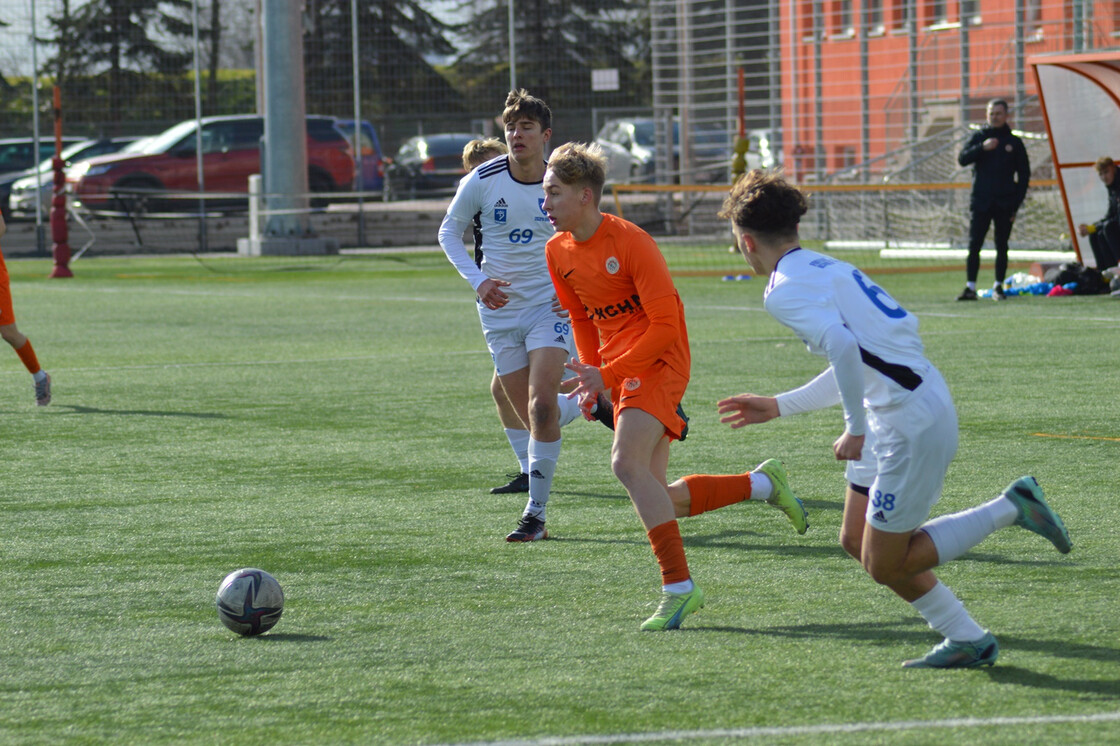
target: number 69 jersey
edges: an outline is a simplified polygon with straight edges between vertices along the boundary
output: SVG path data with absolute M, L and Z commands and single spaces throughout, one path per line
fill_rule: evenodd
M 503 289 L 510 300 L 503 310 L 512 311 L 552 301 L 553 289 L 545 258 L 545 243 L 555 232 L 543 208 L 544 194 L 542 182 L 527 183 L 516 181 L 510 173 L 508 157 L 500 156 L 481 165 L 462 179 L 440 228 L 439 241 L 452 263 L 475 290 L 488 278 L 504 280 L 511 284 Z M 462 236 L 473 220 L 481 230 L 481 263 L 476 266 L 463 243 Z
M 824 342 L 827 331 L 839 323 L 847 328 L 857 341 L 863 366 L 865 404 L 872 409 L 891 406 L 905 401 L 933 366 L 925 357 L 923 345 L 918 332 L 918 320 L 854 266 L 819 253 L 799 248 L 784 254 L 771 274 L 764 301 L 766 310 L 780 322 L 793 330 L 814 354 L 824 355 Z

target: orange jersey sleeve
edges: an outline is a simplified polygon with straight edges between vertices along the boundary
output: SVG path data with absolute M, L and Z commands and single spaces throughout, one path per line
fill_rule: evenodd
M 587 242 L 577 242 L 569 232 L 559 233 L 548 242 L 546 253 L 558 295 L 571 315 L 582 360 L 585 353 L 578 331 L 585 317 L 598 331 L 598 354 L 606 385 L 611 388 L 624 378 L 638 375 L 656 361 L 662 361 L 685 376 L 689 376 L 690 358 L 683 308 L 664 259 L 652 237 L 633 224 L 612 215 L 604 214 L 602 224 Z
M 580 361 L 586 364 L 598 366 L 602 364 L 599 352 L 599 338 L 598 331 L 588 316 L 575 291 L 562 275 L 558 275 L 546 249 L 546 258 L 558 300 L 569 314 L 577 352 Z

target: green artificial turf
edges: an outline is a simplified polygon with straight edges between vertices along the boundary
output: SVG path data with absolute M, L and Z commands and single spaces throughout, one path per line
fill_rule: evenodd
M 693 378 L 685 400 L 692 434 L 674 447 L 669 475 L 739 472 L 778 456 L 809 509 L 812 527 L 802 538 L 768 505 L 745 503 L 681 522 L 686 551 L 708 605 L 675 633 L 638 632 L 657 600 L 659 576 L 645 535 L 608 463 L 610 432 L 582 419 L 568 426 L 549 511 L 550 541 L 507 545 L 525 498 L 487 493 L 517 467 L 488 398 L 491 371 L 469 289 L 440 255 L 308 259 L 84 258 L 70 280 L 48 279 L 46 261 L 10 261 L 17 318 L 55 381 L 52 405 L 36 408 L 30 378 L 14 354 L 0 352 L 0 428 L 5 465 L 0 504 L 0 743 L 426 744 L 505 741 L 539 744 L 656 742 L 1100 744 L 1120 740 L 1120 622 L 1118 614 L 1120 412 L 1115 384 L 1120 338 L 1120 304 L 1107 296 L 956 303 L 962 271 L 881 275 L 875 279 L 920 317 L 928 355 L 943 370 L 958 405 L 961 444 L 935 515 L 990 500 L 1016 476 L 1034 473 L 1069 526 L 1075 550 L 1064 557 L 1038 536 L 1011 527 L 937 572 L 1003 647 L 995 668 L 963 671 L 904 671 L 899 664 L 939 641 L 910 607 L 871 580 L 837 545 L 844 479 L 829 447 L 843 426 L 837 409 L 733 431 L 718 422 L 717 399 L 746 391 L 770 394 L 804 383 L 825 365 L 762 311 L 763 282 L 680 277 L 693 354 Z M 212 602 L 224 575 L 246 565 L 271 571 L 285 588 L 287 609 L 276 628 L 260 638 L 238 638 L 219 623 Z

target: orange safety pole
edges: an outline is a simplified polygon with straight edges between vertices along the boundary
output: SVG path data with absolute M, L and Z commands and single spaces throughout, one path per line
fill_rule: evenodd
M 53 193 L 50 212 L 50 224 L 53 243 L 52 249 L 54 260 L 54 266 L 49 276 L 53 278 L 64 278 L 74 276 L 69 267 L 71 251 L 68 241 L 68 231 L 65 186 L 65 164 L 61 156 L 62 146 L 62 126 L 61 91 L 57 84 L 53 89 L 55 154 L 52 160 L 53 176 Z

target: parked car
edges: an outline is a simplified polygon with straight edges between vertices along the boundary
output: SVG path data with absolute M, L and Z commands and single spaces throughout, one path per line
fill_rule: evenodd
M 11 184 L 9 202 L 11 217 L 15 218 L 35 216 L 36 197 L 44 214 L 49 213 L 51 200 L 53 196 L 53 156 L 40 163 L 38 168 L 22 176 Z M 81 141 L 62 150 L 61 155 L 66 168 L 93 157 L 118 152 L 143 139 L 135 136 L 126 136 Z
M 459 182 L 466 172 L 461 161 L 464 145 L 480 136 L 467 133 L 441 133 L 411 137 L 403 143 L 395 156 L 388 160 L 385 174 L 384 201 L 415 198 L 419 196 L 435 196 L 454 193 Z
M 35 152 L 34 139 L 30 137 L 0 139 L 0 173 L 7 173 L 17 171 L 21 171 L 32 168 L 44 159 L 53 156 L 55 149 L 55 141 L 53 136 L 42 136 L 40 140 L 38 153 Z M 62 137 L 63 148 L 84 140 L 79 137 Z
M 383 188 L 384 178 L 384 170 L 383 153 L 375 127 L 369 122 L 363 120 L 360 132 L 362 178 L 360 184 L 360 190 L 380 192 Z M 349 142 L 353 145 L 354 119 L 339 119 L 336 125 Z
M 10 217 L 9 196 L 12 183 L 28 173 L 33 173 L 32 169 L 44 159 L 53 156 L 55 151 L 55 141 L 53 137 L 43 136 L 39 142 L 38 154 L 36 154 L 34 139 L 29 137 L 0 139 L 0 213 L 6 219 Z M 83 138 L 65 137 L 61 141 L 64 148 L 81 141 Z
M 594 140 L 603 148 L 608 160 L 608 181 L 621 181 L 625 163 L 629 166 L 629 182 L 654 182 L 657 164 L 656 147 L 656 121 L 649 117 L 611 119 L 605 122 Z M 727 177 L 731 158 L 731 145 L 727 133 L 709 123 L 699 123 L 691 128 L 692 140 L 692 153 L 695 171 L 690 174 L 679 175 L 680 135 L 680 121 L 673 120 L 673 143 L 674 147 L 672 169 L 676 181 L 715 181 Z
M 188 119 L 153 137 L 138 151 L 96 157 L 74 166 L 68 175 L 76 196 L 83 206 L 92 209 L 119 209 L 131 212 L 160 211 L 196 205 L 196 198 L 178 199 L 166 193 L 198 193 L 196 154 L 197 121 Z M 247 193 L 249 175 L 261 172 L 260 143 L 264 127 L 264 118 L 254 115 L 203 117 L 201 134 L 205 191 L 229 194 Z M 307 116 L 308 182 L 311 193 L 329 193 L 352 185 L 354 164 L 351 147 L 333 117 Z M 217 204 L 245 204 L 243 199 L 231 200 L 227 197 L 213 200 Z

